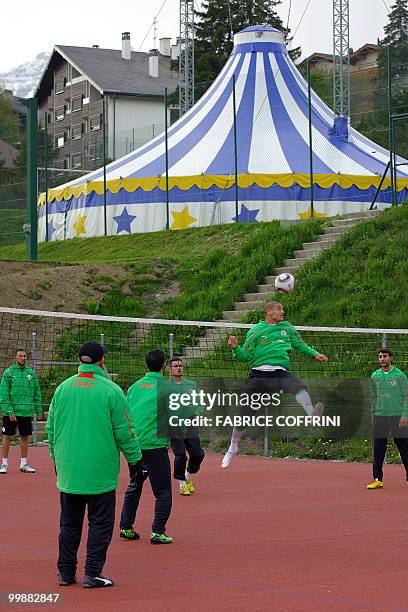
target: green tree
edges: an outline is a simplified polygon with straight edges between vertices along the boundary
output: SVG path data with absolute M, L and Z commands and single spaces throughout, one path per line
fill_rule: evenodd
M 20 125 L 18 116 L 13 109 L 13 96 L 8 92 L 0 89 L 0 139 L 15 147 L 19 140 L 20 136 Z

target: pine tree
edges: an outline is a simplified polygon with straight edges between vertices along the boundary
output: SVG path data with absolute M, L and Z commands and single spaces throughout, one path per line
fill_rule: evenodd
M 281 0 L 207 0 L 202 3 L 202 10 L 196 12 L 195 57 L 195 80 L 196 84 L 212 82 L 219 73 L 227 60 L 233 48 L 233 41 L 232 32 L 236 33 L 249 26 L 259 24 L 270 25 L 284 32 L 288 40 L 289 33 L 285 29 L 281 19 L 275 9 L 281 4 Z M 294 49 L 294 59 L 300 55 L 300 49 Z M 204 92 L 205 88 L 197 92 L 196 99 Z

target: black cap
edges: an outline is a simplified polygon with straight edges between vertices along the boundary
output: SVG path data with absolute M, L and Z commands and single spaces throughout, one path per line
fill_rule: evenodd
M 88 364 L 92 364 L 96 363 L 101 360 L 105 353 L 105 349 L 101 344 L 94 342 L 86 342 L 80 347 L 79 354 L 79 358 L 81 363 Z

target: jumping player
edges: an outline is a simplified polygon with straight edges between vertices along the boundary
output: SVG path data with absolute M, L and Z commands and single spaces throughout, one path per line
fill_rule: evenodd
M 290 372 L 291 362 L 289 353 L 294 349 L 309 355 L 319 362 L 328 362 L 328 357 L 320 353 L 305 343 L 290 322 L 284 320 L 284 309 L 281 303 L 275 301 L 266 303 L 264 307 L 265 321 L 261 321 L 248 331 L 243 347 L 239 346 L 236 336 L 231 336 L 228 340 L 228 344 L 232 349 L 233 355 L 239 360 L 250 364 L 251 370 L 245 386 L 247 394 L 263 392 L 275 393 L 281 391 L 292 394 L 308 415 L 321 415 L 323 411 L 323 405 L 319 402 L 313 407 L 312 401 L 303 382 Z M 222 468 L 228 468 L 238 451 L 238 444 L 244 432 L 244 428 L 234 427 L 229 448 L 222 461 Z

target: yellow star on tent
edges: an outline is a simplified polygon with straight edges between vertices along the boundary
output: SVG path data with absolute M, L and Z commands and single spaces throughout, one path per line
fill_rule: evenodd
M 299 213 L 298 216 L 302 219 L 308 219 L 312 218 L 312 212 L 311 205 L 308 210 L 303 213 Z M 320 213 L 315 210 L 313 212 L 313 217 L 316 219 L 322 219 L 328 216 L 324 213 Z
M 198 220 L 191 216 L 189 212 L 188 206 L 185 206 L 183 210 L 179 212 L 173 210 L 171 213 L 173 216 L 173 223 L 170 229 L 186 229 L 190 225 Z
M 73 227 L 76 233 L 77 238 L 78 237 L 82 234 L 86 234 L 87 232 L 86 228 L 85 227 L 85 221 L 86 223 L 87 216 L 79 214 L 78 215 L 74 224 Z

